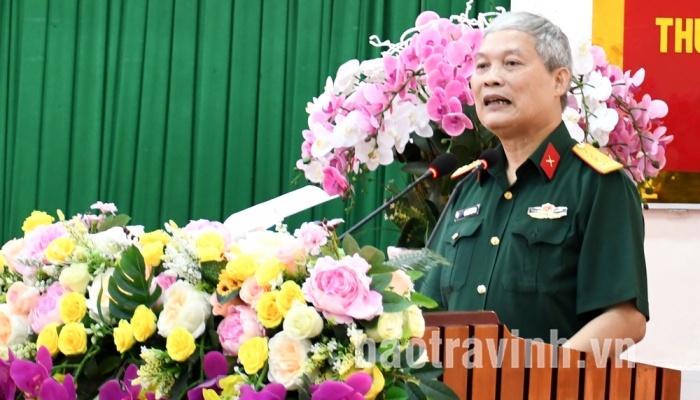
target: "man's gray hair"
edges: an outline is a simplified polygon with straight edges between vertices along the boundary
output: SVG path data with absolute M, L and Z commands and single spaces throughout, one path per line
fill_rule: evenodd
M 519 11 L 517 12 L 510 12 L 502 14 L 495 18 L 485 30 L 485 37 L 494 32 L 509 30 L 516 30 L 529 34 L 535 38 L 535 49 L 543 61 L 544 64 L 550 73 L 559 68 L 563 67 L 572 72 L 573 68 L 572 54 L 568 38 L 559 27 L 547 19 L 541 16 L 526 12 Z M 562 111 L 568 103 L 568 92 L 561 97 Z

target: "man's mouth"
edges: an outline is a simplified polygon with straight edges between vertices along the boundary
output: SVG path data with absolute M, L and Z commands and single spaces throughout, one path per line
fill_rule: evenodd
M 489 95 L 491 96 L 486 96 L 484 99 L 484 103 L 486 107 L 493 105 L 510 105 L 511 101 L 503 97 L 499 96 Z

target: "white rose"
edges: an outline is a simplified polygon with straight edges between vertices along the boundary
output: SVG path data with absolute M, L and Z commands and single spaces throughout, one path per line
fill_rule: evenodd
M 368 337 L 376 342 L 380 342 L 387 339 L 401 339 L 403 335 L 403 318 L 402 313 L 385 313 L 380 316 L 376 327 L 371 329 L 367 329 L 366 333 Z
M 110 268 L 103 273 L 96 275 L 92 283 L 88 289 L 88 297 L 86 303 L 91 318 L 97 321 L 100 321 L 97 303 L 100 291 L 102 288 L 102 296 L 100 299 L 100 309 L 105 320 L 106 321 L 110 321 L 111 313 L 110 315 L 109 307 L 110 297 L 108 291 L 108 286 L 109 280 L 114 271 L 114 268 Z
M 284 331 L 291 337 L 298 340 L 314 338 L 320 334 L 323 328 L 323 320 L 317 311 L 313 307 L 305 305 L 294 305 L 288 312 L 283 324 Z
M 89 273 L 87 263 L 75 263 L 63 269 L 60 274 L 59 281 L 63 286 L 70 288 L 73 292 L 77 292 L 84 295 L 92 278 Z
M 408 309 L 404 311 L 404 327 L 410 337 L 418 338 L 422 338 L 425 332 L 425 321 L 422 312 L 419 307 L 415 305 L 411 305 Z
M 6 304 L 0 304 L 0 346 L 6 346 L 22 344 L 26 342 L 29 331 L 29 320 L 27 316 L 17 314 L 10 312 L 10 305 Z
M 164 301 L 164 308 L 160 314 L 157 322 L 158 332 L 160 335 L 167 338 L 174 328 L 179 327 L 186 328 L 196 339 L 204 332 L 206 321 L 211 313 L 211 306 L 209 300 L 209 295 L 199 291 L 187 281 L 177 281 L 170 286 L 165 292 Z
M 300 388 L 302 382 L 301 377 L 304 370 L 304 366 L 307 360 L 307 355 L 311 348 L 311 342 L 308 340 L 298 340 L 291 337 L 283 330 L 271 338 L 268 345 L 269 350 L 268 361 L 269 365 L 268 378 L 270 382 L 275 382 L 284 385 L 287 390 L 295 390 Z
M 122 227 L 114 227 L 102 232 L 88 235 L 88 239 L 100 253 L 106 255 L 115 254 L 130 246 L 132 243 L 127 237 Z

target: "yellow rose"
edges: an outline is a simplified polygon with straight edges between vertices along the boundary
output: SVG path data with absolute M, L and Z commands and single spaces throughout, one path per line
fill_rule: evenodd
M 25 234 L 32 231 L 39 226 L 51 225 L 55 219 L 45 212 L 37 211 L 33 211 L 30 216 L 26 218 L 23 224 L 22 229 L 25 233 Z
M 153 311 L 144 305 L 139 305 L 136 309 L 131 319 L 131 325 L 133 329 L 133 337 L 139 342 L 144 342 L 156 332 L 157 326 L 156 322 L 157 318 Z
M 4 257 L 0 253 L 0 273 L 1 275 L 4 271 L 5 265 L 6 265 Z
M 401 339 L 403 335 L 403 318 L 402 313 L 384 313 L 379 317 L 376 328 L 367 329 L 366 333 L 369 338 L 377 342 L 380 342 L 386 339 Z
M 285 268 L 285 266 L 279 262 L 279 260 L 275 258 L 270 258 L 259 267 L 255 273 L 255 277 L 257 282 L 260 287 L 270 287 L 271 285 L 270 281 L 277 279 L 279 275 Z
M 226 270 L 230 277 L 235 280 L 242 282 L 255 274 L 258 264 L 256 260 L 252 257 L 247 255 L 240 255 L 233 260 L 227 263 Z
M 240 346 L 239 350 L 238 357 L 245 370 L 246 374 L 251 375 L 257 373 L 266 364 L 268 357 L 268 339 L 263 337 L 255 337 L 250 339 L 249 339 Z
M 113 334 L 114 341 L 117 351 L 123 353 L 127 351 L 132 348 L 136 341 L 133 334 L 133 329 L 131 325 L 125 320 L 120 320 L 118 327 L 114 329 Z
M 380 369 L 375 365 L 372 368 L 358 369 L 354 367 L 342 376 L 343 381 L 347 381 L 349 377 L 358 372 L 364 372 L 370 374 L 372 377 L 372 385 L 369 391 L 365 395 L 365 400 L 375 400 L 378 394 L 384 389 L 385 383 L 385 379 Z
M 180 362 L 184 362 L 192 355 L 196 348 L 194 337 L 189 331 L 182 327 L 175 327 L 168 336 L 166 342 L 166 349 L 169 356 L 175 361 Z
M 141 253 L 144 259 L 145 264 L 151 266 L 156 266 L 160 265 L 162 257 L 164 253 L 164 247 L 163 243 L 159 242 L 153 242 L 142 246 Z
M 59 353 L 58 342 L 58 329 L 59 325 L 56 323 L 48 323 L 42 330 L 39 334 L 37 338 L 36 344 L 37 348 L 44 346 L 47 348 L 52 357 Z
M 60 274 L 59 281 L 62 285 L 69 288 L 74 292 L 85 294 L 88 286 L 92 278 L 90 274 L 86 263 L 75 263 L 63 269 Z
M 145 246 L 149 244 L 155 243 L 159 243 L 163 246 L 169 243 L 171 239 L 169 235 L 168 235 L 162 230 L 158 230 L 143 234 L 139 239 L 141 245 Z
M 417 338 L 422 338 L 425 332 L 425 321 L 422 312 L 419 307 L 415 305 L 411 305 L 408 309 L 404 311 L 404 329 L 410 337 Z
M 277 306 L 277 300 L 279 293 L 278 291 L 263 293 L 257 307 L 257 316 L 265 328 L 274 328 L 280 325 L 283 317 Z
M 86 299 L 82 293 L 72 292 L 63 296 L 60 303 L 59 314 L 61 319 L 64 323 L 79 322 L 82 320 L 85 315 L 87 310 Z
M 292 307 L 296 299 L 302 304 L 306 304 L 305 298 L 303 293 L 300 287 L 293 281 L 285 281 L 282 285 L 276 303 L 279 310 L 283 317 L 286 317 L 288 312 Z
M 221 261 L 224 250 L 225 243 L 223 238 L 218 233 L 212 232 L 206 232 L 197 238 L 196 241 L 197 251 L 201 262 L 214 261 Z
M 75 243 L 72 239 L 64 237 L 59 237 L 61 238 L 54 239 L 48 246 L 45 251 L 45 256 L 47 260 L 60 263 L 65 262 L 67 258 L 71 256 L 76 247 Z
M 61 353 L 68 356 L 83 354 L 87 352 L 87 333 L 82 323 L 71 322 L 67 324 L 62 328 L 58 338 L 58 347 Z

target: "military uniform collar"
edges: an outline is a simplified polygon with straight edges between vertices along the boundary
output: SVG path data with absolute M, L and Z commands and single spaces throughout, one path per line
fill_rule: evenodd
M 530 163 L 536 167 L 545 181 L 553 180 L 562 157 L 569 152 L 576 142 L 570 135 L 563 121 L 555 129 L 539 146 L 528 159 L 525 164 Z M 505 175 L 506 171 L 506 156 L 501 144 L 496 149 L 501 158 L 499 164 L 487 170 L 487 174 L 495 178 L 502 174 Z M 484 179 L 479 179 L 482 184 Z M 523 168 L 524 165 L 519 168 Z

